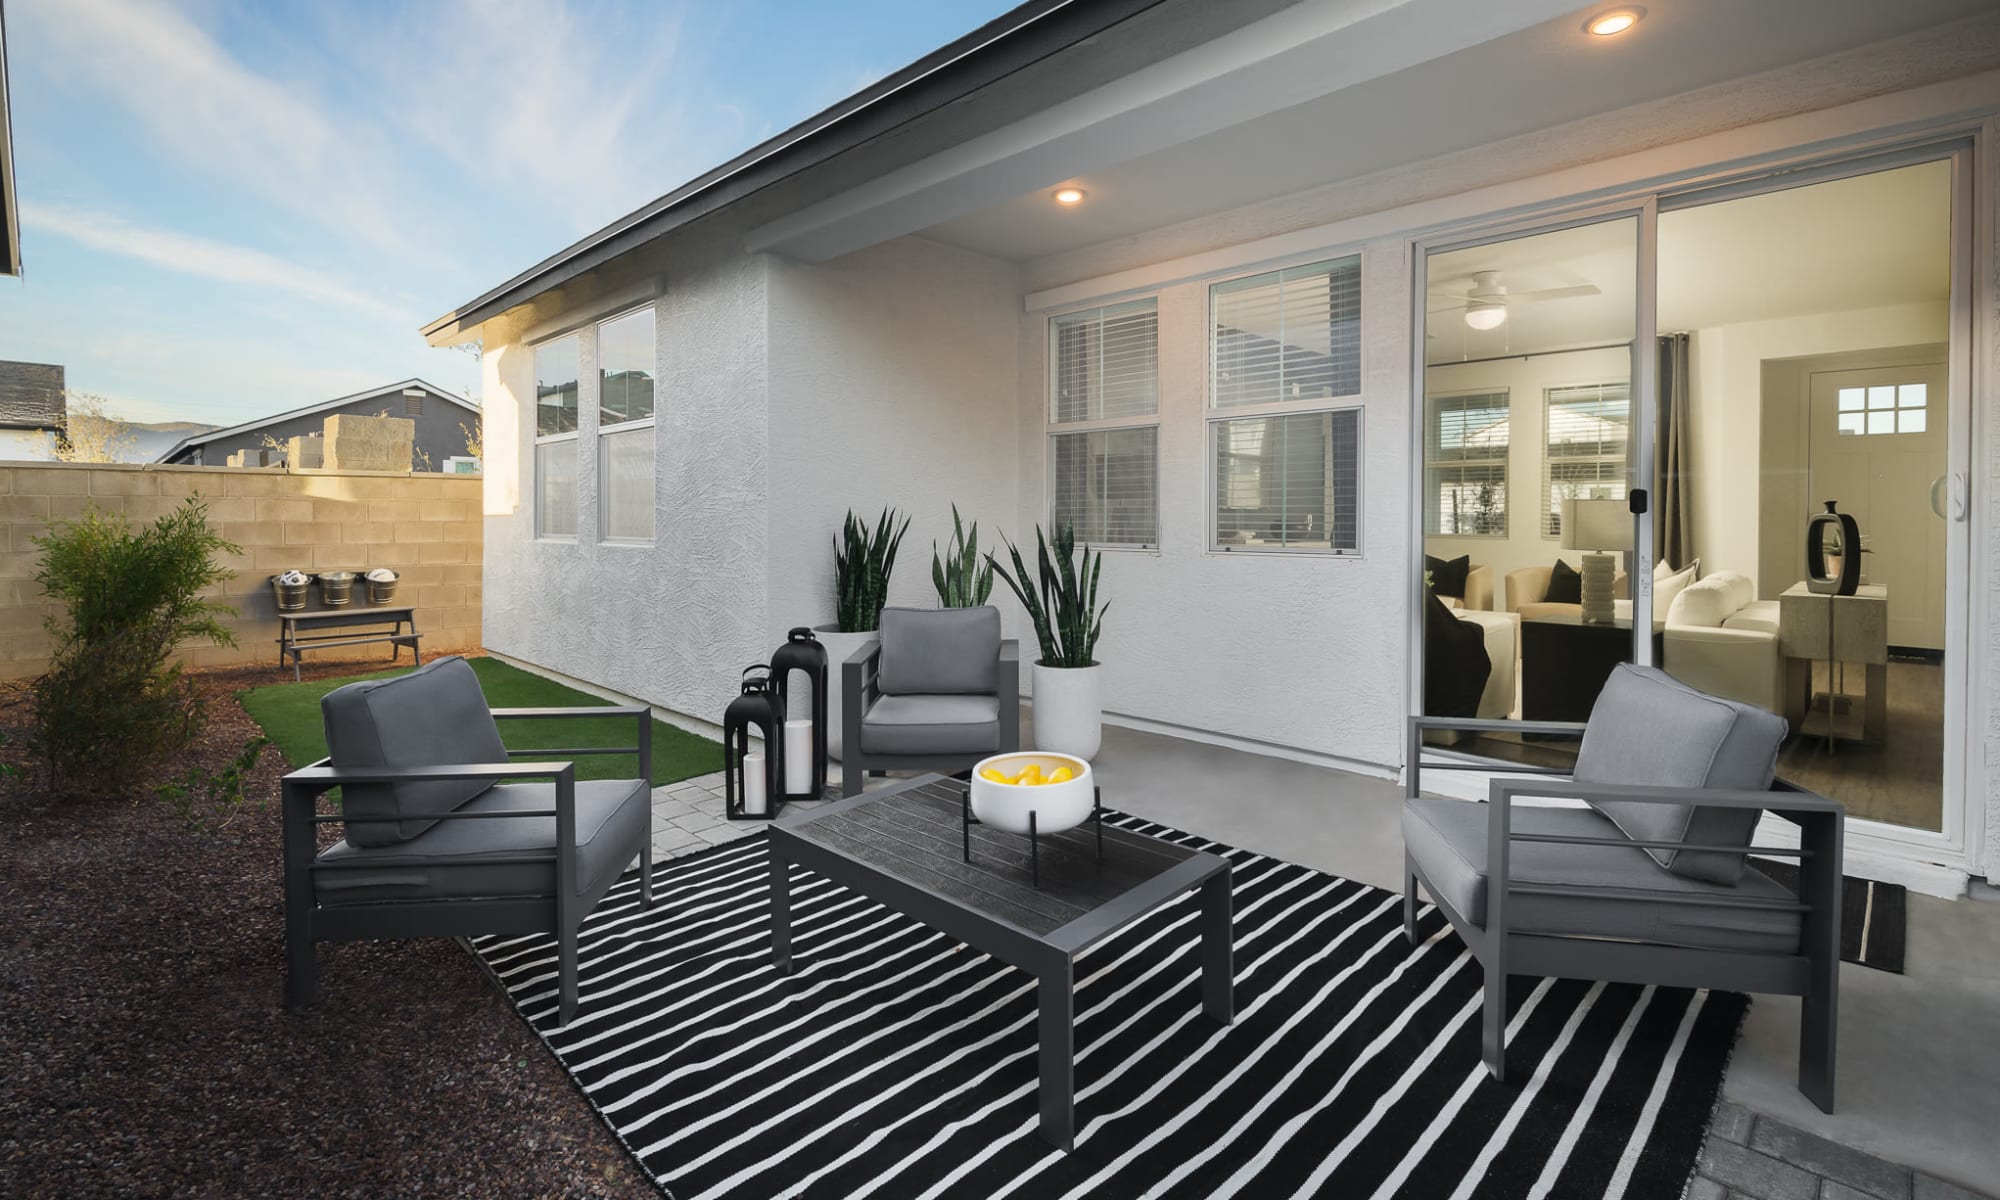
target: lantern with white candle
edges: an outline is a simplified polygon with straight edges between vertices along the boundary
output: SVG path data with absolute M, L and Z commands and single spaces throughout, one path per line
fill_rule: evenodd
M 769 674 L 780 712 L 786 716 L 784 731 L 785 776 L 789 799 L 820 799 L 825 793 L 828 771 L 828 655 L 825 647 L 807 626 L 791 628 L 786 642 L 772 654 Z M 809 689 L 809 694 L 798 694 L 801 685 Z
M 756 664 L 744 670 L 740 693 L 724 710 L 725 817 L 732 820 L 766 820 L 776 816 L 785 799 L 783 736 L 784 710 L 772 685 L 766 664 Z M 761 738 L 762 746 L 753 750 L 750 736 L 753 729 Z

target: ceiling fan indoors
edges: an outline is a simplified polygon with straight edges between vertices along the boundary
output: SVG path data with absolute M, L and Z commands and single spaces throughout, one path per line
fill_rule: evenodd
M 1469 290 L 1461 294 L 1455 291 L 1440 291 L 1441 295 L 1453 303 L 1429 310 L 1431 316 L 1460 311 L 1468 328 L 1480 331 L 1496 330 L 1507 321 L 1511 306 L 1601 294 L 1596 285 L 1585 284 L 1523 292 L 1510 292 L 1501 281 L 1501 272 L 1496 269 L 1472 272 Z

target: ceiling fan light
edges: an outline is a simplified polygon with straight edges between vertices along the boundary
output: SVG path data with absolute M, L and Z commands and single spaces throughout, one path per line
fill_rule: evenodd
M 1507 308 L 1500 304 L 1482 304 L 1477 302 L 1468 305 L 1464 315 L 1465 324 L 1472 329 L 1480 331 L 1489 331 L 1497 328 L 1507 321 Z

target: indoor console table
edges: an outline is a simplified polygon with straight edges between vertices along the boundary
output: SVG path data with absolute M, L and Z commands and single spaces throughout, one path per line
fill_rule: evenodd
M 1082 827 L 1040 837 L 1040 887 L 1030 881 L 1030 848 L 1025 837 L 962 821 L 966 782 L 930 775 L 777 820 L 769 832 L 769 871 L 774 962 L 783 974 L 792 971 L 789 878 L 793 865 L 805 867 L 1034 976 L 1038 984 L 1040 1134 L 1049 1143 L 1068 1151 L 1074 1144 L 1074 961 L 1083 950 L 1192 889 L 1198 890 L 1203 1008 L 1208 1017 L 1227 1026 L 1234 1017 L 1231 868 L 1226 859 L 1113 826 L 1101 828 L 1102 860 L 1098 860 L 1097 831 Z M 974 853 L 966 863 L 961 839 L 969 835 Z
M 1802 581 L 1780 594 L 1779 648 L 1785 664 L 1785 714 L 1793 729 L 1803 734 L 1879 745 L 1885 740 L 1887 723 L 1888 597 L 1885 585 L 1860 585 L 1854 594 L 1843 596 L 1814 592 Z M 1846 665 L 1862 667 L 1863 693 L 1857 697 L 1844 688 Z M 1826 662 L 1826 689 L 1815 688 L 1814 662 Z

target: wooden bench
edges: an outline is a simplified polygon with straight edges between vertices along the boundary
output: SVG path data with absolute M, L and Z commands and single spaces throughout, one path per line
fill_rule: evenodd
M 289 656 L 296 679 L 301 678 L 300 667 L 304 651 L 367 644 L 390 644 L 392 648 L 391 662 L 398 661 L 403 645 L 411 647 L 414 661 L 420 662 L 419 635 L 411 606 L 381 606 L 349 609 L 344 608 L 280 613 L 281 633 L 278 639 L 281 671 Z M 385 625 L 392 628 L 353 633 L 337 631 L 354 627 Z

